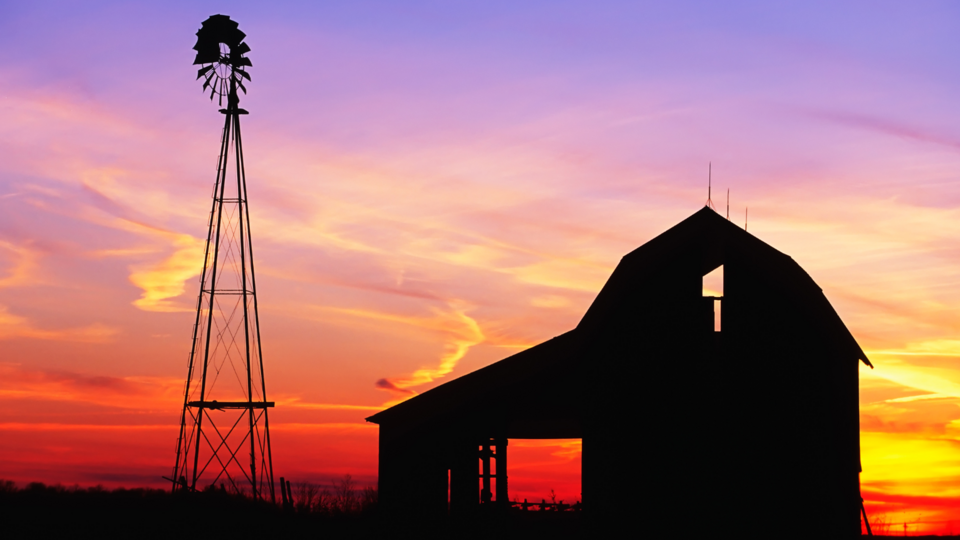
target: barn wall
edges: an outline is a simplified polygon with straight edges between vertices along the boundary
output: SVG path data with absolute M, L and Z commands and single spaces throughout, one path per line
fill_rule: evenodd
M 692 466 L 698 453 L 695 433 L 689 428 L 696 412 L 685 389 L 677 385 L 683 373 L 691 373 L 698 346 L 692 329 L 698 319 L 701 291 L 700 275 L 686 260 L 677 260 L 675 265 L 662 267 L 659 272 L 638 275 L 635 283 L 589 348 L 590 364 L 596 367 L 590 378 L 587 418 L 584 425 L 582 482 L 585 510 L 591 513 L 594 524 L 612 529 L 642 526 L 643 530 L 668 532 L 682 520 L 684 512 L 690 508 Z
M 407 518 L 417 520 L 427 517 L 442 517 L 447 515 L 448 497 L 448 476 L 446 463 L 439 440 L 419 434 L 406 434 L 402 436 L 393 436 L 390 425 L 381 425 L 379 452 L 379 505 L 383 512 L 396 519 Z
M 613 528 L 642 524 L 647 531 L 705 533 L 721 530 L 780 536 L 794 532 L 859 536 L 859 441 L 857 360 L 848 355 L 840 337 L 803 296 L 821 293 L 808 282 L 791 284 L 784 274 L 770 274 L 752 258 L 730 247 L 723 255 L 725 278 L 723 325 L 717 349 L 712 332 L 694 332 L 701 294 L 699 269 L 715 267 L 716 261 L 696 261 L 704 253 L 687 253 L 664 263 L 660 272 L 641 275 L 591 349 L 591 363 L 604 369 L 595 371 L 584 430 L 583 483 L 585 508 Z

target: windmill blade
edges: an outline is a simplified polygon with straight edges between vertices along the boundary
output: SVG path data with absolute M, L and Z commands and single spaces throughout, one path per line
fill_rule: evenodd
M 197 79 L 198 80 L 202 77 L 209 71 L 214 68 L 214 64 L 210 64 L 205 67 L 201 68 L 198 72 Z
M 225 31 L 222 37 L 224 38 L 222 42 L 227 43 L 231 48 L 238 46 L 243 40 L 246 36 L 246 34 L 237 28 L 235 28 Z M 238 23 L 231 21 L 235 26 Z
M 247 92 L 247 91 L 245 87 L 239 79 L 235 82 L 238 86 L 243 92 L 245 95 Z
M 204 83 L 203 88 L 204 91 L 209 87 L 211 86 L 211 82 L 216 75 L 215 73 L 211 73 L 207 78 Z
M 210 41 L 221 43 L 225 43 L 232 48 L 238 45 L 247 35 L 239 30 L 237 22 L 224 15 L 215 15 L 210 17 L 202 23 L 202 27 L 197 34 L 199 40 Z
M 244 78 L 246 78 L 250 82 L 251 78 L 249 74 L 245 71 L 241 69 L 238 69 L 234 72 L 239 74 Z
M 232 48 L 232 52 L 238 55 L 242 55 L 247 53 L 251 50 L 249 46 L 244 42 L 242 42 L 233 49 Z
M 215 63 L 220 59 L 220 51 L 219 42 L 200 38 L 194 48 L 197 52 L 194 65 L 200 64 Z
M 197 53 L 193 64 L 196 65 L 209 64 L 213 64 L 218 62 L 220 58 L 219 48 L 211 50 L 203 50 Z
M 239 66 L 252 66 L 252 62 L 248 58 L 244 57 L 241 57 L 234 62 L 234 65 Z

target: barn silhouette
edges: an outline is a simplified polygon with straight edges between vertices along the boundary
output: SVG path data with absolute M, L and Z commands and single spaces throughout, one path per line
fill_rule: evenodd
M 585 525 L 597 529 L 706 533 L 732 530 L 748 535 L 783 536 L 791 533 L 859 537 L 861 511 L 858 394 L 859 362 L 871 363 L 815 282 L 795 261 L 706 207 L 624 257 L 575 329 L 417 396 L 368 418 L 379 426 L 379 492 L 381 509 L 389 515 L 425 518 L 468 516 L 508 506 L 509 439 L 582 438 L 582 498 Z M 723 266 L 723 296 L 703 296 L 703 276 Z

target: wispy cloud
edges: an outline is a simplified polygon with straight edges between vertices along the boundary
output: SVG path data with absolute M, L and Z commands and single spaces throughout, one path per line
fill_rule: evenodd
M 885 403 L 906 403 L 918 401 L 936 400 L 945 399 L 960 399 L 960 396 L 947 395 L 931 393 L 932 394 L 925 394 L 889 399 L 885 400 Z
M 541 448 L 550 449 L 550 455 L 568 460 L 579 459 L 582 453 L 582 440 L 578 439 L 544 439 L 542 440 L 523 440 L 511 441 L 511 446 L 523 448 Z
M 951 136 L 935 130 L 881 116 L 848 111 L 808 110 L 804 112 L 809 116 L 856 128 L 901 138 L 940 145 L 960 151 L 960 138 Z
M 415 394 L 410 388 L 430 383 L 451 373 L 458 363 L 472 347 L 484 341 L 485 337 L 477 321 L 466 314 L 468 307 L 464 302 L 453 300 L 444 309 L 432 307 L 433 315 L 428 317 L 403 315 L 379 311 L 350 308 L 323 307 L 318 309 L 329 313 L 395 324 L 417 327 L 440 335 L 444 342 L 444 351 L 435 367 L 422 367 L 409 374 L 379 379 L 374 385 L 378 388 L 406 395 Z
M 8 255 L 11 260 L 10 268 L 7 270 L 6 275 L 0 276 L 0 288 L 26 285 L 31 283 L 36 282 L 38 265 L 39 253 L 25 245 L 19 245 L 0 240 L 0 250 L 3 250 Z
M 165 259 L 159 262 L 135 267 L 129 276 L 130 282 L 143 290 L 141 297 L 133 302 L 135 306 L 146 311 L 168 312 L 191 311 L 193 306 L 184 306 L 173 301 L 185 292 L 186 282 L 200 274 L 204 251 L 204 242 L 190 235 L 172 233 L 163 233 L 175 251 Z
M 25 338 L 41 340 L 81 342 L 88 343 L 106 343 L 112 341 L 119 332 L 119 329 L 100 324 L 94 324 L 86 326 L 61 329 L 49 329 L 39 328 L 26 318 L 10 313 L 6 306 L 0 305 L 0 340 L 4 339 Z
M 163 431 L 170 432 L 177 429 L 177 425 L 172 423 L 170 424 L 150 425 L 146 424 L 77 424 L 55 423 L 44 422 L 40 423 L 26 423 L 6 422 L 0 424 L 0 431 L 49 431 L 53 432 L 72 431 Z
M 59 370 L 27 369 L 18 364 L 0 363 L 0 398 L 11 399 L 33 399 L 82 402 L 126 409 L 138 409 L 163 408 L 175 411 L 182 402 L 183 381 L 179 379 L 154 377 L 121 377 L 102 375 L 91 375 Z
M 445 352 L 441 357 L 437 366 L 421 368 L 408 375 L 382 379 L 380 380 L 389 384 L 388 388 L 398 389 L 402 392 L 410 388 L 430 383 L 451 373 L 459 361 L 464 357 L 471 347 L 484 341 L 485 337 L 478 323 L 466 314 L 466 310 L 464 306 L 453 303 L 447 311 L 435 310 L 436 316 L 427 320 L 419 319 L 413 324 L 425 324 L 442 332 L 445 336 Z M 385 386 L 378 383 L 378 387 L 385 388 Z
M 277 406 L 289 407 L 301 409 L 314 410 L 345 410 L 368 411 L 378 411 L 383 410 L 384 406 L 376 406 L 349 404 L 321 403 L 304 402 L 295 396 L 290 398 L 275 399 Z
M 927 392 L 917 396 L 903 396 L 886 400 L 889 403 L 905 403 L 938 399 L 960 398 L 960 369 L 949 363 L 944 364 L 941 359 L 960 358 L 960 340 L 950 339 L 938 339 L 907 344 L 902 350 L 871 350 L 866 353 L 873 359 L 876 369 L 870 375 L 907 387 Z
M 872 356 L 876 369 L 872 372 L 874 376 L 888 380 L 904 386 L 924 391 L 936 395 L 960 398 L 960 383 L 955 379 L 960 379 L 960 370 L 943 367 L 920 366 L 907 363 L 899 359 L 880 356 Z
M 393 382 L 385 378 L 381 378 L 375 382 L 375 388 L 381 389 L 393 392 L 400 394 L 412 396 L 418 393 L 407 388 L 403 388 L 398 386 Z
M 362 423 L 295 423 L 289 422 L 283 423 L 271 424 L 271 431 L 292 432 L 362 432 L 370 434 L 375 434 L 378 428 L 376 424 Z
M 140 298 L 132 304 L 145 311 L 168 312 L 191 311 L 192 307 L 172 302 L 184 293 L 186 281 L 199 275 L 202 269 L 205 242 L 191 235 L 172 231 L 149 223 L 147 218 L 108 194 L 113 191 L 115 197 L 125 196 L 125 190 L 118 188 L 115 176 L 122 175 L 122 171 L 89 171 L 82 186 L 98 209 L 109 215 L 112 219 L 92 218 L 102 224 L 150 238 L 154 242 L 160 240 L 168 246 L 160 249 L 139 247 L 99 251 L 94 254 L 102 256 L 140 255 L 144 253 L 173 251 L 163 260 L 135 265 L 131 270 L 128 280 L 143 291 Z

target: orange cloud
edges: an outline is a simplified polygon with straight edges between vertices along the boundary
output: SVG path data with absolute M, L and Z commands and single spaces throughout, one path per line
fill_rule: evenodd
M 346 410 L 369 411 L 380 411 L 385 408 L 382 406 L 375 406 L 348 404 L 314 403 L 300 401 L 300 398 L 292 397 L 293 398 L 277 399 L 274 400 L 277 406 L 290 407 L 311 410 Z
M 280 423 L 270 426 L 271 431 L 292 432 L 331 431 L 357 431 L 371 433 L 376 433 L 378 429 L 378 425 L 366 423 Z
M 578 439 L 552 439 L 522 440 L 510 440 L 510 446 L 517 448 L 543 448 L 552 449 L 550 455 L 568 460 L 579 459 L 582 453 L 582 440 Z
M 22 245 L 17 245 L 0 240 L 0 249 L 10 254 L 12 259 L 12 267 L 9 271 L 6 276 L 0 277 L 0 288 L 26 285 L 36 281 L 37 278 L 36 273 L 38 266 L 39 253 Z
M 13 399 L 36 399 L 60 401 L 76 401 L 129 409 L 147 409 L 156 408 L 176 411 L 181 404 L 183 383 L 182 379 L 151 377 L 120 377 L 97 375 L 90 375 L 61 371 L 27 370 L 16 364 L 0 364 L 0 398 Z
M 54 330 L 37 328 L 25 318 L 9 313 L 7 306 L 0 305 L 0 339 L 26 338 L 44 340 L 81 342 L 88 343 L 104 343 L 112 341 L 119 330 L 100 324 L 95 324 L 83 327 Z
M 124 424 L 75 424 L 53 423 L 25 423 L 8 422 L 4 423 L 0 423 L 0 431 L 48 431 L 52 432 L 71 431 L 151 431 L 160 430 L 168 432 L 177 429 L 175 424 L 152 425 Z
M 909 349 L 901 352 L 883 351 L 870 351 L 866 354 L 872 358 L 875 368 L 871 375 L 908 387 L 934 394 L 938 396 L 960 398 L 960 370 L 949 364 L 933 366 L 917 365 L 910 363 L 909 359 L 913 356 L 960 357 L 960 353 L 953 348 L 957 342 L 953 341 L 929 353 Z M 861 369 L 861 375 L 869 377 L 865 370 Z
M 145 311 L 164 312 L 192 311 L 193 307 L 175 304 L 171 300 L 180 296 L 186 291 L 185 282 L 201 273 L 204 255 L 205 241 L 188 234 L 180 233 L 149 224 L 139 213 L 118 201 L 135 196 L 129 192 L 133 188 L 117 181 L 117 177 L 125 175 L 124 171 L 109 169 L 85 171 L 82 187 L 92 198 L 98 210 L 109 215 L 105 220 L 101 214 L 87 212 L 86 219 L 95 223 L 149 237 L 153 240 L 162 240 L 168 248 L 142 247 L 95 251 L 97 256 L 122 256 L 147 254 L 172 249 L 172 253 L 162 260 L 133 266 L 129 278 L 130 282 L 142 290 L 141 297 L 132 304 Z
M 428 317 L 405 316 L 368 310 L 336 308 L 324 308 L 341 314 L 413 326 L 440 333 L 444 337 L 445 349 L 436 367 L 423 367 L 408 375 L 378 380 L 376 384 L 378 388 L 394 391 L 405 394 L 415 394 L 408 388 L 426 384 L 451 373 L 459 361 L 464 357 L 471 347 L 484 341 L 485 337 L 477 321 L 466 314 L 467 308 L 461 301 L 451 301 L 446 310 L 434 308 L 434 316 Z
M 174 252 L 165 259 L 157 263 L 136 267 L 129 276 L 130 282 L 143 290 L 140 298 L 134 301 L 133 305 L 145 311 L 170 312 L 192 311 L 193 308 L 175 304 L 171 300 L 182 295 L 185 291 L 187 281 L 201 273 L 205 242 L 190 235 L 167 232 L 163 235 L 173 244 Z

